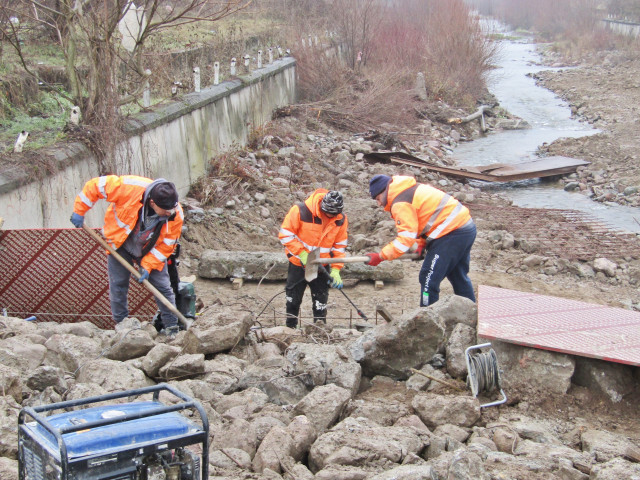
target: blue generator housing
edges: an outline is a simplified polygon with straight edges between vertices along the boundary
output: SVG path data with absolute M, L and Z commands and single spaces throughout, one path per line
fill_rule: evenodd
M 24 480 L 207 480 L 208 476 L 208 419 L 200 404 L 168 384 L 161 384 L 151 387 L 22 409 L 18 417 L 19 479 Z M 104 403 L 119 398 L 132 399 L 145 394 L 153 394 L 151 400 L 109 404 Z M 160 394 L 163 390 L 167 392 L 176 403 L 169 404 L 160 401 Z M 199 416 L 198 422 L 181 413 Z M 46 415 L 56 410 L 67 410 L 61 413 Z M 89 406 L 98 403 L 102 405 Z

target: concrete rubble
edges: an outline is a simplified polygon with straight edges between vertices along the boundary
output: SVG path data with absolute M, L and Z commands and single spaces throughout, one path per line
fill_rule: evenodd
M 619 432 L 582 427 L 578 417 L 573 425 L 527 416 L 527 401 L 484 410 L 465 386 L 464 348 L 479 343 L 475 333 L 477 314 L 475 303 L 451 295 L 429 308 L 420 308 L 364 332 L 328 327 L 323 341 L 312 342 L 303 332 L 282 327 L 259 328 L 251 314 L 228 307 L 207 310 L 188 331 L 169 341 L 148 324 L 127 318 L 115 331 L 103 331 L 86 322 L 72 325 L 27 322 L 10 316 L 0 318 L 0 384 L 2 388 L 0 426 L 0 479 L 17 479 L 17 416 L 20 408 L 138 387 L 167 381 L 202 403 L 210 421 L 210 479 L 403 479 L 460 480 L 530 478 L 533 471 L 541 479 L 640 479 L 640 466 L 628 452 L 637 452 L 639 446 Z M 629 371 L 607 363 L 495 342 L 505 390 L 518 396 L 533 390 L 538 395 L 564 394 L 575 379 L 616 401 L 617 395 L 624 395 Z M 428 376 L 415 374 L 413 368 Z

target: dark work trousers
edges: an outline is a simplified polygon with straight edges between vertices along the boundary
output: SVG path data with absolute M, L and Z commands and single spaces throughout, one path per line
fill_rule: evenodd
M 107 255 L 108 260 L 109 292 L 111 309 L 114 321 L 118 324 L 129 315 L 128 306 L 128 295 L 131 272 L 126 268 L 116 259 L 111 255 Z M 162 271 L 154 270 L 151 271 L 148 279 L 150 283 L 172 303 L 175 305 L 175 298 L 166 264 Z M 161 313 L 162 322 L 164 327 L 169 327 L 176 326 L 178 322 L 177 317 L 162 303 L 156 299 L 156 303 Z
M 286 325 L 291 328 L 295 328 L 298 323 L 298 315 L 306 287 L 309 285 L 311 292 L 313 317 L 315 322 L 321 321 L 326 324 L 327 305 L 329 293 L 329 288 L 327 276 L 319 270 L 317 278 L 309 283 L 305 279 L 305 268 L 289 263 L 286 287 Z
M 470 252 L 477 233 L 475 224 L 472 222 L 447 234 L 443 237 L 433 240 L 429 244 L 419 275 L 421 290 L 420 306 L 425 307 L 438 301 L 441 281 L 445 278 L 449 280 L 456 295 L 463 296 L 475 302 L 474 290 L 470 279 L 468 275 L 470 263 Z

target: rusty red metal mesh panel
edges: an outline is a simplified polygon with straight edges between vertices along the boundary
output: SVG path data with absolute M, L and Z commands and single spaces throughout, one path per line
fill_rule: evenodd
M 70 323 L 89 321 L 103 329 L 113 328 L 114 324 L 111 316 L 108 292 L 108 277 L 104 250 L 82 230 L 75 229 L 40 229 L 6 230 L 0 232 L 0 309 L 9 316 L 26 318 L 35 314 L 38 321 L 54 321 L 60 323 Z M 136 282 L 132 281 L 129 296 L 129 314 L 143 320 L 151 320 L 157 308 L 152 295 Z
M 543 249 L 540 253 L 552 255 L 571 260 L 589 261 L 598 257 L 619 258 L 631 257 L 637 259 L 640 255 L 640 240 L 636 234 L 623 232 L 596 220 L 586 213 L 573 210 L 525 208 L 513 206 L 499 206 L 476 204 L 470 204 L 469 208 L 474 218 L 496 224 L 495 228 L 505 230 L 513 234 L 516 240 L 523 239 L 538 245 Z
M 632 365 L 640 367 L 640 312 L 577 301 L 568 299 L 481 285 L 478 289 L 478 337 L 493 339 L 526 346 Z

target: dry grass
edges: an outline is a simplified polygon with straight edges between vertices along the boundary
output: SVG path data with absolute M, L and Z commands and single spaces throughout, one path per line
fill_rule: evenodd
M 633 18 L 640 15 L 640 6 L 636 0 L 613 0 L 607 4 L 593 0 L 569 0 L 563 3 L 563 15 L 557 15 L 557 0 L 537 0 L 533 2 L 528 0 L 476 0 L 472 3 L 483 13 L 496 16 L 514 28 L 533 30 L 545 41 L 555 42 L 555 50 L 572 59 L 578 59 L 586 54 L 614 49 L 631 49 L 637 46 L 634 41 L 606 30 L 600 20 L 606 17 L 609 13 L 623 17 L 629 15 Z
M 485 37 L 478 23 L 461 0 L 405 0 L 386 7 L 379 3 L 375 3 L 377 12 L 369 2 L 358 2 L 371 8 L 336 13 L 341 19 L 349 18 L 353 24 L 343 29 L 348 32 L 368 29 L 374 19 L 382 19 L 376 26 L 375 35 L 343 39 L 346 43 L 353 42 L 346 50 L 346 57 L 336 56 L 337 48 L 298 48 L 294 53 L 298 63 L 298 88 L 306 108 L 310 108 L 330 123 L 350 130 L 386 124 L 402 125 L 415 118 L 411 106 L 414 99 L 413 88 L 417 72 L 424 72 L 429 93 L 432 99 L 473 108 L 476 100 L 486 91 L 486 76 L 490 69 L 497 46 Z M 353 50 L 362 51 L 362 60 L 350 68 Z M 345 10 L 350 7 L 343 2 L 335 2 L 334 7 L 342 5 Z M 361 19 L 354 17 L 352 11 L 362 11 Z

